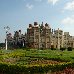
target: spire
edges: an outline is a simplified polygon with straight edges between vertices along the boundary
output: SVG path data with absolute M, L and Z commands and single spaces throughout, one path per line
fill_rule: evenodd
M 43 27 L 43 23 L 42 21 L 41 27 Z

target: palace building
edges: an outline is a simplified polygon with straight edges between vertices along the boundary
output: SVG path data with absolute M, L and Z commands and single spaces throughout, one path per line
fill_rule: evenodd
M 49 25 L 50 24 L 45 23 L 47 24 L 43 25 L 43 21 L 41 25 L 40 24 L 39 26 L 37 22 L 34 22 L 34 25 L 30 24 L 29 23 L 29 28 L 27 28 L 27 40 L 31 47 L 34 48 L 51 48 L 51 29 Z
M 22 47 L 38 49 L 48 49 L 53 47 L 54 48 L 60 49 L 61 48 L 66 48 L 70 47 L 74 48 L 74 36 L 70 36 L 69 32 L 64 32 L 63 34 L 63 31 L 58 28 L 58 30 L 55 30 L 51 29 L 50 25 L 48 23 L 44 24 L 43 22 L 40 24 L 37 23 L 39 22 L 34 22 L 34 24 L 29 24 L 29 27 L 27 29 L 27 33 L 21 34 L 21 30 L 17 31 L 14 32 L 14 36 L 13 37 L 11 33 L 7 34 L 7 40 L 9 49 L 11 47 L 17 47 L 15 48 L 20 47 L 21 48 Z

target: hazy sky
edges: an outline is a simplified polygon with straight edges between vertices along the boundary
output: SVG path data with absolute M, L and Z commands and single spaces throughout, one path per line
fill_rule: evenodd
M 4 42 L 5 38 L 5 32 L 4 28 L 5 26 L 9 26 L 10 28 L 9 33 L 10 31 L 13 35 L 14 33 L 14 31 L 21 29 L 23 34 L 24 34 L 27 28 L 28 28 L 28 24 L 31 23 L 33 24 L 35 20 L 36 21 L 40 24 L 41 24 L 43 20 L 44 24 L 47 23 L 49 24 L 51 28 L 56 29 L 58 29 L 58 27 L 64 31 L 66 31 L 70 32 L 70 35 L 74 35 L 74 0 L 0 0 L 0 43 L 3 42 Z

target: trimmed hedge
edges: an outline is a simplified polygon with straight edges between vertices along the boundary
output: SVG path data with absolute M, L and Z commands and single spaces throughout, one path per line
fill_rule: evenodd
M 7 74 L 30 74 L 41 73 L 39 74 L 47 73 L 49 71 L 53 72 L 56 71 L 61 71 L 67 67 L 71 67 L 74 68 L 74 63 L 67 62 L 67 63 L 54 64 L 50 64 L 36 65 L 21 65 L 17 64 L 13 65 L 12 64 L 0 63 L 0 73 Z

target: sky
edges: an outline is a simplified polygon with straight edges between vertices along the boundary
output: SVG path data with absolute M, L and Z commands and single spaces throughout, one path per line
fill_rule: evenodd
M 65 32 L 69 32 L 70 34 L 70 35 L 74 36 L 74 0 L 0 0 L 0 43 L 5 42 L 5 31 L 4 27 L 9 26 L 10 28 L 9 33 L 12 33 L 12 37 L 14 33 L 14 31 L 22 30 L 22 32 L 24 35 L 27 30 L 29 24 L 34 24 L 34 22 L 38 22 L 38 24 L 41 24 L 43 22 L 45 23 L 43 24 L 48 23 L 51 28 L 51 29 L 55 29 L 57 30 L 58 28 L 64 31 Z

